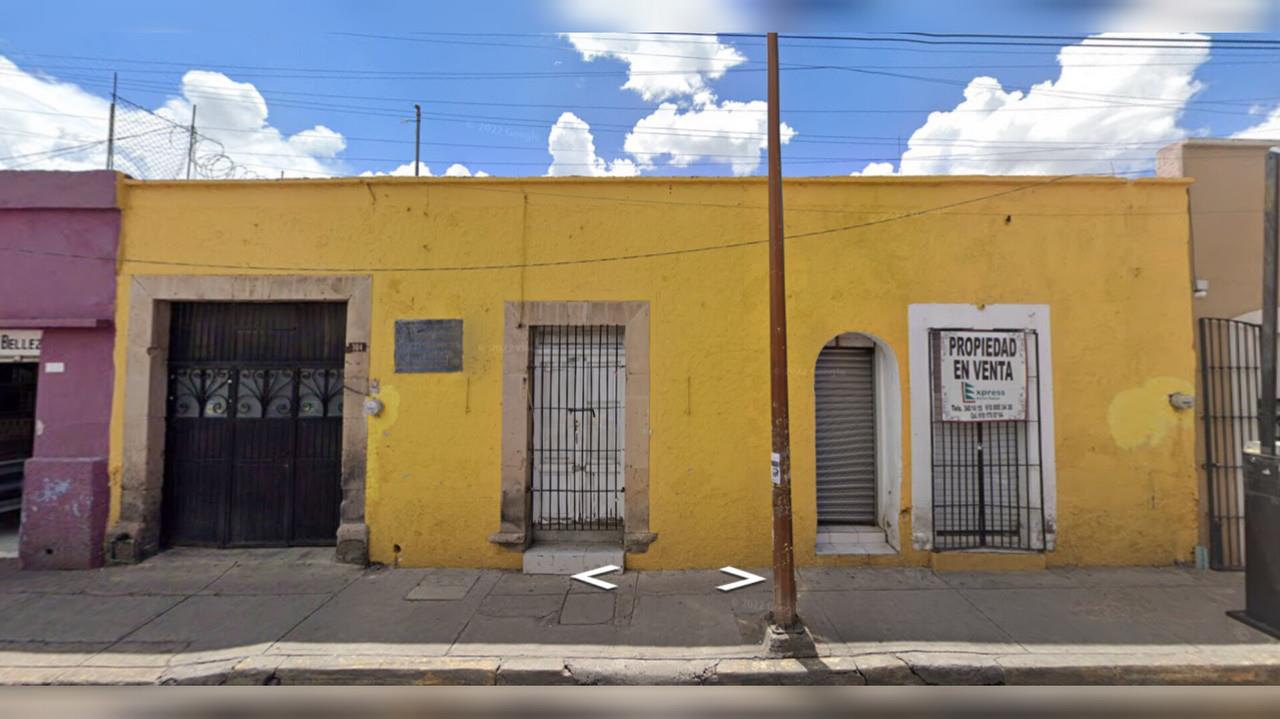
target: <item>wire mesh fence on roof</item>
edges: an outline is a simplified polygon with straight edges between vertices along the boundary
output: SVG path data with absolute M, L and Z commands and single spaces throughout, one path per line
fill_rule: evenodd
M 223 144 L 176 120 L 164 116 L 118 96 L 115 118 L 113 157 L 114 169 L 140 179 L 253 179 L 261 176 L 235 162 L 229 157 Z

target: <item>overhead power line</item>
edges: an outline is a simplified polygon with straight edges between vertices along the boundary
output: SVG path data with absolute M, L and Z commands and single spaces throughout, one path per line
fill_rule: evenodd
M 1042 94 L 1075 98 L 1112 100 L 1117 99 L 1137 101 L 1147 104 L 1158 103 L 1181 106 L 1186 104 L 1233 105 L 1249 106 L 1255 103 L 1280 101 L 1280 96 L 1269 96 L 1207 100 L 1190 98 L 1184 101 L 1173 99 L 1113 93 L 1096 93 L 1058 90 L 1050 91 L 1040 90 Z M 261 93 L 290 96 L 353 99 L 401 103 L 412 102 L 415 98 L 407 97 L 353 95 L 349 93 L 327 93 L 269 88 L 255 88 Z M 805 68 L 865 72 L 906 79 L 928 81 L 937 81 L 963 87 L 970 83 L 919 75 L 886 73 L 859 67 L 831 65 L 822 66 L 814 65 Z M 223 87 L 188 83 L 183 88 L 197 90 L 204 94 L 240 99 L 242 93 L 229 91 Z M 448 104 L 491 105 L 513 107 L 523 107 L 564 108 L 563 104 L 537 103 L 494 103 L 456 101 Z M 635 106 L 595 106 L 611 109 L 627 110 L 633 112 L 652 112 L 655 108 L 650 104 Z M 134 86 L 169 89 L 169 85 L 152 81 L 131 81 Z M 759 113 L 764 110 L 735 109 L 735 112 L 750 111 Z
M 1119 148 L 1142 149 L 1156 149 L 1168 144 L 1167 140 L 1121 142 L 1091 142 L 1036 140 L 998 140 L 936 139 L 926 138 L 912 143 L 927 147 L 976 147 L 1006 147 L 1021 148 L 1027 152 Z M 495 149 L 545 153 L 551 151 L 576 151 L 575 147 L 558 147 L 540 143 L 536 145 L 509 145 L 489 143 L 460 143 L 429 141 L 421 144 L 428 147 L 441 147 Z M 883 136 L 850 136 L 850 141 L 841 144 L 896 147 L 902 144 L 899 138 Z M 415 141 L 401 137 L 392 138 L 343 135 L 346 141 L 412 145 Z M 276 134 L 275 128 L 262 129 L 232 128 L 202 125 L 201 130 L 207 132 L 257 134 Z M 84 138 L 66 138 L 62 135 L 29 132 L 0 127 L 0 134 L 15 134 L 52 139 L 88 139 Z M 698 153 L 702 157 L 729 158 L 759 158 L 759 151 L 751 153 L 722 153 L 718 152 Z M 790 160 L 821 160 L 830 156 L 811 156 L 788 154 Z M 0 107 L 0 112 L 6 112 L 6 108 Z M 95 116 L 80 116 L 90 118 Z
M 1072 163 L 1114 162 L 1119 163 L 1150 162 L 1150 156 L 1090 155 L 1085 143 L 1064 144 L 1060 147 L 1030 140 L 929 142 L 923 139 L 912 144 L 912 149 L 936 148 L 940 150 L 973 148 L 978 151 L 968 154 L 918 155 L 910 159 L 922 161 L 944 160 L 1001 163 L 1051 162 Z M 1275 97 L 1214 100 L 1175 100 L 1128 95 L 1051 90 L 1038 90 L 1042 95 L 1086 102 L 1105 101 L 1102 105 L 1067 107 L 1062 109 L 1086 109 L 1145 110 L 1155 106 L 1185 111 L 1238 115 L 1252 114 L 1243 106 L 1251 103 L 1276 101 Z M 373 105 L 328 100 L 367 100 L 375 102 L 404 102 L 404 98 L 363 97 L 358 95 L 258 89 L 271 94 L 273 106 L 400 118 L 405 112 Z M 633 136 L 684 137 L 692 139 L 725 139 L 749 143 L 763 138 L 764 133 L 741 130 L 724 131 L 674 127 L 642 127 L 632 124 L 593 122 L 589 128 L 595 133 L 626 132 Z M 990 34 L 952 34 L 900 33 L 899 36 L 870 36 L 877 42 L 915 40 L 962 43 L 993 40 L 1032 43 L 1047 39 L 1070 40 L 1072 36 L 1010 36 Z M 465 114 L 446 112 L 424 113 L 435 122 L 493 124 L 501 126 L 544 129 L 549 126 L 546 117 Z M 785 69 L 809 71 L 830 70 L 967 87 L 967 81 L 889 71 L 870 66 L 836 65 L 796 65 Z M 658 158 L 686 156 L 695 159 L 673 164 L 676 168 L 726 164 L 720 160 L 759 160 L 757 153 L 707 153 L 664 150 L 639 156 Z M 797 143 L 902 146 L 898 138 L 867 139 L 858 136 L 805 133 L 792 140 Z M 798 164 L 829 164 L 849 162 L 897 162 L 901 157 L 895 156 L 817 156 L 789 155 L 789 161 Z M 230 92 L 224 88 L 188 83 L 184 88 L 194 99 L 205 98 L 223 102 L 259 102 L 244 99 L 242 93 Z M 1105 37 L 1109 47 L 1120 46 L 1123 40 L 1130 40 L 1134 46 L 1148 51 L 1156 41 L 1143 37 Z M 453 104 L 468 106 L 492 106 L 551 109 L 550 105 L 514 103 L 480 103 L 457 100 Z M 144 81 L 134 81 L 125 87 L 172 94 L 170 85 Z M 837 36 L 797 35 L 792 37 L 806 39 L 832 39 L 842 43 L 870 41 L 866 36 Z M 242 151 L 237 153 L 250 157 L 296 157 L 300 160 L 314 160 L 305 153 L 294 154 Z M 899 112 L 904 110 L 862 108 L 849 110 L 829 109 L 797 110 L 801 112 Z M 443 40 L 433 39 L 429 42 L 465 45 L 496 44 L 472 39 L 457 40 L 460 34 Z M 544 166 L 545 161 L 491 161 L 490 166 Z M 376 39 L 423 41 L 422 37 L 338 33 Z M 350 156 L 340 160 L 400 163 L 402 159 L 378 157 Z M 708 59 L 706 55 L 685 55 L 638 52 L 630 54 L 701 60 Z M 1185 47 L 1206 42 L 1195 38 L 1170 38 L 1169 44 Z M 1263 41 L 1225 44 L 1258 49 L 1269 46 Z M 218 132 L 273 132 L 269 129 L 223 128 Z M 501 146 L 434 143 L 437 147 L 470 146 L 497 149 Z M 546 47 L 552 49 L 570 49 L 566 47 L 505 43 L 513 47 Z M 533 146 L 505 146 L 504 149 L 547 151 Z M 1120 144 L 1099 143 L 1099 149 L 1120 149 Z M 428 158 L 429 162 L 452 163 L 469 161 Z M 1019 110 L 1048 112 L 1057 110 L 1046 108 L 1013 108 Z M 374 142 L 400 142 L 389 138 L 366 138 Z M 622 111 L 643 112 L 650 108 L 617 108 Z M 561 163 L 566 166 L 579 167 L 595 163 Z M 626 36 L 640 42 L 646 33 Z M 674 42 L 669 36 L 653 42 Z M 1267 41 L 1279 50 L 1280 42 Z M 167 61 L 159 64 L 171 66 L 180 64 Z M 450 100 L 442 100 L 436 104 L 449 105 Z M 729 34 L 726 38 L 751 37 Z M 471 37 L 492 37 L 487 34 L 477 34 Z M 130 60 L 134 63 L 147 63 L 151 61 Z M 306 98 L 321 98 L 326 101 L 313 101 Z M 1126 145 L 1138 149 L 1144 145 Z M 61 152 L 55 149 L 44 153 Z
M 1149 35 L 1127 35 L 1111 33 L 1104 37 L 1093 35 L 1066 35 L 979 33 L 948 33 L 915 31 L 895 33 L 901 35 L 920 37 L 954 39 L 1050 40 L 1074 42 L 1122 43 L 1126 42 L 1141 43 L 1159 42 L 1190 45 L 1199 45 L 1211 43 L 1218 45 L 1227 45 L 1280 47 L 1280 41 L 1249 38 L 1236 38 L 1219 35 L 1208 38 L 1201 38 L 1172 35 L 1153 36 Z
M 561 43 L 555 45 L 500 42 L 433 38 L 398 35 L 363 33 L 340 31 L 331 34 L 345 37 L 449 45 L 470 45 L 490 47 L 510 47 L 562 51 L 582 52 L 572 40 L 566 37 L 567 44 Z M 657 57 L 673 59 L 683 59 L 702 60 L 724 65 L 732 60 L 716 58 L 705 53 L 691 55 L 687 54 L 657 53 L 628 50 L 623 53 L 616 53 L 629 57 Z M 603 56 L 616 54 L 607 50 L 603 50 L 596 53 Z M 752 61 L 744 59 L 731 64 L 746 62 L 760 63 L 764 61 Z M 704 47 L 712 47 L 705 43 L 696 43 Z M 594 33 L 581 33 L 583 35 L 594 35 Z M 567 35 L 579 33 L 565 33 Z
M 1038 90 L 1041 95 L 1083 101 L 1105 100 L 1111 108 L 1129 107 L 1145 110 L 1154 105 L 1206 113 L 1236 115 L 1251 115 L 1244 104 L 1275 101 L 1280 98 L 1266 97 L 1214 100 L 1189 99 L 1184 101 L 1129 95 L 1078 92 L 1059 90 Z M 271 101 L 280 106 L 379 116 L 400 117 L 404 112 L 361 105 L 281 99 Z M 430 117 L 442 120 L 471 122 L 482 120 L 517 125 L 545 127 L 545 118 L 498 116 L 461 115 L 445 113 L 426 113 Z M 661 130 L 653 128 L 638 129 L 631 125 L 620 125 L 596 122 L 592 125 L 593 129 L 607 130 L 614 129 L 644 134 L 667 134 L 681 136 L 735 136 L 723 131 L 699 133 L 695 131 Z M 840 66 L 830 66 L 825 69 L 831 69 L 939 83 L 961 87 L 968 85 L 964 82 L 899 73 L 887 73 Z M 231 102 L 247 102 L 240 94 L 228 92 L 220 88 L 206 87 L 195 94 Z M 261 92 L 298 97 L 336 97 L 332 94 L 291 91 L 275 91 L 263 88 Z M 155 83 L 133 82 L 126 86 L 168 93 L 169 86 Z M 839 136 L 825 136 L 803 133 L 801 142 L 823 139 L 840 139 Z M 736 133 L 736 136 L 763 137 L 761 133 Z M 1049 108 L 1024 108 L 1028 111 L 1049 111 Z M 1226 109 L 1239 104 L 1241 109 Z M 399 103 L 403 98 L 394 99 Z
M 908 37 L 869 35 L 847 36 L 843 35 L 793 34 L 785 37 L 796 39 L 885 44 L 890 43 L 942 46 L 951 45 L 1008 47 L 1063 47 L 1062 42 L 1045 42 L 1032 39 L 1021 39 L 1017 36 L 1011 36 L 1007 39 L 983 39 Z M 1213 39 L 1190 42 L 1178 42 L 1173 38 L 1162 38 L 1139 41 L 1135 40 L 1111 42 L 1104 38 L 1079 37 L 1081 43 L 1087 40 L 1088 44 L 1078 45 L 1074 47 L 1113 49 L 1119 48 L 1148 50 L 1155 49 L 1203 50 L 1212 48 Z M 1280 43 L 1263 47 L 1233 47 L 1229 49 L 1241 51 L 1273 50 L 1280 47 Z
M 609 123 L 596 121 L 589 125 L 592 132 L 624 132 L 635 135 L 718 138 L 763 139 L 763 132 L 737 131 L 701 131 L 689 129 L 662 129 L 651 127 L 639 128 L 632 124 Z M 441 112 L 428 112 L 423 115 L 440 122 L 473 124 L 478 123 L 542 129 L 548 127 L 548 119 L 501 115 L 484 115 Z M 336 112 L 402 118 L 405 112 L 378 109 L 363 105 L 282 100 L 276 99 L 273 104 L 279 106 L 323 110 Z M 1112 96 L 1131 100 L 1126 102 L 1114 101 L 1105 107 L 1147 109 L 1160 99 L 1135 96 Z M 792 142 L 828 144 L 828 140 L 847 140 L 850 136 L 834 134 L 801 133 Z M 240 96 L 212 89 L 195 93 L 195 97 L 212 97 L 230 102 L 248 102 Z M 1267 102 L 1280 99 L 1276 98 L 1257 97 L 1234 100 L 1210 101 L 1215 104 Z M 1196 108 L 1195 111 L 1233 115 L 1252 115 L 1246 110 L 1230 110 L 1211 108 Z M 1092 94 L 1061 92 L 1064 97 L 1092 97 Z M 1040 111 L 1051 111 L 1048 107 Z M 136 84 L 142 88 L 146 84 Z M 1191 107 L 1183 111 L 1192 111 Z
M 123 256 L 119 258 L 121 262 L 145 265 L 176 267 L 196 267 L 208 269 L 333 273 L 436 272 L 461 272 L 547 268 L 660 258 L 703 253 L 767 244 L 767 240 L 744 240 L 696 247 L 617 255 L 515 263 L 497 263 L 470 265 L 381 267 L 363 266 L 332 267 L 328 266 L 258 265 L 231 264 L 138 258 Z M 975 197 L 868 221 L 787 235 L 787 240 L 837 234 L 904 221 L 1030 190 L 1085 175 L 1060 175 L 1035 182 Z M 2 247 L 0 251 L 18 254 L 39 255 L 107 261 L 116 261 L 110 257 L 41 251 L 22 248 Z M 547 194 L 524 190 L 504 190 L 508 192 L 532 195 Z M 617 201 L 617 197 L 596 199 Z
M 46 150 L 12 155 L 0 157 L 0 161 L 7 161 L 35 157 L 44 158 L 86 149 L 96 146 L 106 144 L 106 140 L 86 142 L 74 145 L 63 146 Z M 11 167 L 7 167 L 3 169 L 14 169 Z
M 169 74 L 190 68 L 209 68 L 235 71 L 240 77 L 303 78 L 363 81 L 374 79 L 396 80 L 405 79 L 430 79 L 440 73 L 405 70 L 391 70 L 250 65 L 209 62 L 183 62 L 130 58 L 73 55 L 12 50 L 5 53 L 16 57 L 47 58 L 107 63 L 101 66 L 42 64 L 41 68 L 97 71 L 109 66 L 117 69 L 122 65 L 139 65 L 128 69 L 130 73 L 151 74 Z M 962 64 L 952 63 L 927 65 L 873 64 L 859 63 L 859 67 L 884 70 L 931 69 L 991 69 L 1058 68 L 1058 63 L 1006 64 Z M 1202 60 L 1174 62 L 1156 62 L 1151 59 L 1165 56 L 1145 54 L 1140 62 L 1121 62 L 1071 63 L 1074 67 L 1192 66 L 1202 64 Z M 1216 65 L 1265 65 L 1280 61 L 1280 49 L 1266 56 L 1270 60 L 1244 60 L 1216 59 Z M 852 49 L 844 45 L 822 45 L 798 44 L 797 48 Z M 1126 58 L 1134 58 L 1136 53 L 1094 53 L 1090 56 Z M 612 71 L 595 71 L 591 73 L 623 76 L 628 73 L 624 70 Z M 660 72 L 681 73 L 707 70 L 702 67 Z M 458 72 L 450 72 L 449 76 L 457 76 Z M 556 75 L 570 76 L 562 71 Z M 568 45 L 560 49 L 573 50 Z

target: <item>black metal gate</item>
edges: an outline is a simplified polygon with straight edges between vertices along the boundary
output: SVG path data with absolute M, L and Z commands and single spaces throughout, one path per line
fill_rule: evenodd
M 1204 461 L 1211 568 L 1223 570 L 1239 570 L 1245 567 L 1244 528 L 1244 469 L 1242 455 L 1246 443 L 1257 440 L 1257 412 L 1259 408 L 1261 371 L 1260 346 L 1261 327 L 1255 324 L 1227 319 L 1201 318 L 1199 322 Z
M 36 392 L 38 363 L 0 363 L 0 514 L 19 510 L 22 502 L 22 490 L 25 461 L 32 456 L 33 445 Z
M 168 545 L 238 547 L 334 544 L 339 519 L 342 430 L 343 368 L 346 311 L 344 303 L 172 303 L 171 312 L 168 407 L 163 531 Z
M 530 374 L 532 385 L 530 397 L 532 516 L 535 531 L 595 531 L 622 530 L 623 512 L 625 433 L 625 374 L 624 327 L 615 326 L 531 326 Z
M 1040 412 L 1038 333 L 1031 330 L 1012 330 L 1000 332 L 1025 332 L 1027 371 L 1027 404 L 1025 421 L 943 422 L 940 403 L 939 338 L 944 329 L 930 330 L 932 489 L 933 548 L 938 551 L 983 548 L 1019 550 L 1043 550 L 1045 546 L 1045 525 Z M 970 334 L 979 331 L 957 328 Z

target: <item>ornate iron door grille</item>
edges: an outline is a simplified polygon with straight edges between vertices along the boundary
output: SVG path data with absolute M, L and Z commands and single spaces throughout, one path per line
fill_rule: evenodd
M 339 519 L 345 303 L 173 303 L 171 321 L 163 532 L 167 544 L 230 547 L 334 544 Z
M 530 374 L 532 385 L 530 396 L 532 521 L 535 531 L 593 531 L 622 529 L 625 457 L 624 411 L 626 368 L 622 326 L 531 326 Z
M 949 328 L 930 329 L 932 490 L 933 546 L 936 551 L 986 548 L 1037 551 L 1045 548 L 1040 414 L 1039 357 L 1036 331 L 1024 330 L 990 330 L 994 332 L 1020 331 L 1026 333 L 1027 369 L 1027 412 L 1025 421 L 945 422 L 941 420 L 941 384 L 938 368 L 940 360 L 939 334 Z M 966 328 L 954 328 L 959 331 L 977 332 Z
M 1259 406 L 1261 372 L 1260 345 L 1261 327 L 1255 324 L 1226 319 L 1202 318 L 1199 323 L 1204 440 L 1204 461 L 1211 567 L 1220 570 L 1243 570 L 1245 566 L 1244 470 L 1242 456 L 1246 443 L 1257 440 L 1257 411 Z

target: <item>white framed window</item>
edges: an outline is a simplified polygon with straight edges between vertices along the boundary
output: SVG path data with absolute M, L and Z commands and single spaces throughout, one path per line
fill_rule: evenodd
M 912 455 L 912 545 L 921 550 L 968 548 L 980 550 L 1053 550 L 1056 530 L 1056 482 L 1050 321 L 1048 305 L 1002 305 L 924 304 L 909 306 L 909 360 Z M 938 422 L 937 391 L 933 370 L 938 332 L 949 330 L 1022 332 L 1030 344 L 1026 353 L 1037 361 L 1028 389 L 1028 404 L 1034 409 L 1036 424 L 1018 428 L 987 426 L 987 436 L 973 427 L 958 427 Z M 1017 482 L 1027 488 L 1016 503 L 1026 505 L 1025 518 L 1015 521 L 1003 496 Z M 970 522 L 960 520 L 963 508 L 957 509 L 956 493 L 976 494 L 986 488 L 991 496 L 975 501 Z M 997 453 L 1012 454 L 1022 465 L 1012 477 L 1003 457 L 994 462 Z M 1017 527 L 1018 542 L 991 533 L 1010 531 L 1010 527 Z M 943 532 L 953 533 L 939 541 L 939 523 Z M 974 537 L 993 537 L 994 541 L 977 541 Z M 963 461 L 954 461 L 956 452 L 964 455 Z M 994 469 L 983 475 L 984 466 Z M 974 534 L 980 525 L 984 534 Z

